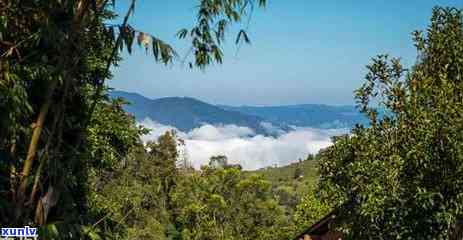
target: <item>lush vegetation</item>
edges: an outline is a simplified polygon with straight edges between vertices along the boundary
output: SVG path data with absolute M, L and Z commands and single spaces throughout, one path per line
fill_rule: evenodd
M 378 56 L 368 68 L 367 81 L 357 92 L 356 97 L 360 108 L 370 119 L 370 128 L 360 126 L 353 128 L 352 135 L 335 138 L 335 144 L 324 153 L 320 167 L 321 175 L 321 187 L 328 201 L 338 206 L 341 212 L 340 228 L 345 230 L 348 235 L 354 239 L 462 239 L 463 203 L 463 14 L 461 10 L 450 8 L 434 8 L 431 24 L 426 33 L 414 32 L 414 38 L 419 57 L 417 63 L 410 69 L 405 69 L 396 58 L 390 58 L 385 55 Z M 389 113 L 378 119 L 378 106 L 386 109 Z
M 83 227 L 83 231 L 92 238 L 165 239 L 287 239 L 324 215 L 329 209 L 315 198 L 314 179 L 314 167 L 316 160 L 307 160 L 281 170 L 271 169 L 282 176 L 276 182 L 265 173 L 270 170 L 260 170 L 256 172 L 243 172 L 239 165 L 230 165 L 224 156 L 212 157 L 210 164 L 197 171 L 184 164 L 178 153 L 177 148 L 182 146 L 182 141 L 169 131 L 155 142 L 150 142 L 145 145 L 135 144 L 125 156 L 124 160 L 119 162 L 111 168 L 92 172 L 89 184 L 91 189 L 88 193 L 88 205 L 96 221 L 93 225 Z M 47 231 L 46 234 L 52 238 L 58 238 L 61 231 Z M 310 177 L 296 176 L 295 168 L 299 168 Z M 317 212 L 310 211 L 316 202 Z
M 293 236 L 298 233 L 303 231 L 330 212 L 333 206 L 322 200 L 319 196 L 318 184 L 319 180 L 319 155 L 313 155 L 309 154 L 305 160 L 300 159 L 299 162 L 285 166 L 276 168 L 270 167 L 252 172 L 252 174 L 260 174 L 265 179 L 272 183 L 274 195 L 279 201 L 281 205 L 285 208 L 287 215 L 291 217 L 292 221 L 291 225 Z
M 120 53 L 124 48 L 130 53 L 135 40 L 142 48 L 151 49 L 155 60 L 165 64 L 175 61 L 176 52 L 170 45 L 127 24 L 127 20 L 133 12 L 135 1 L 132 2 L 121 24 L 114 24 L 113 1 L 8 1 L 0 3 L 0 139 L 0 226 L 40 226 L 40 237 L 44 239 L 272 239 L 289 238 L 294 230 L 292 217 L 288 208 L 276 197 L 274 185 L 260 176 L 244 173 L 239 166 L 229 166 L 224 159 L 199 171 L 190 169 L 177 150 L 183 142 L 172 133 L 164 134 L 158 141 L 143 144 L 139 138 L 148 131 L 137 125 L 134 119 L 123 110 L 124 100 L 108 98 L 104 82 L 111 77 L 110 69 L 120 61 Z M 213 62 L 222 62 L 221 46 L 228 25 L 239 22 L 257 6 L 264 6 L 265 1 L 224 0 L 220 1 L 200 1 L 197 24 L 190 30 L 181 30 L 178 37 L 192 40 L 191 67 L 203 68 Z M 250 42 L 245 31 L 239 31 L 235 43 Z
M 229 165 L 226 156 L 212 156 L 210 164 L 199 170 L 193 170 L 179 151 L 183 144 L 174 132 L 168 132 L 154 142 L 142 143 L 140 137 L 148 131 L 137 125 L 134 119 L 123 110 L 124 100 L 108 98 L 104 82 L 111 77 L 110 69 L 120 61 L 120 52 L 124 49 L 131 53 L 134 40 L 143 48 L 151 50 L 155 61 L 166 64 L 175 60 L 176 53 L 170 45 L 127 24 L 135 4 L 133 0 L 121 24 L 109 24 L 114 21 L 113 1 L 63 0 L 33 1 L 0 1 L 0 225 L 5 226 L 40 226 L 40 237 L 44 239 L 289 239 L 333 209 L 338 208 L 337 227 L 352 239 L 461 239 L 463 215 L 463 16 L 461 10 L 450 8 L 435 8 L 427 34 L 416 32 L 414 36 L 419 56 L 417 63 L 407 71 L 399 61 L 384 55 L 378 56 L 368 68 L 367 82 L 356 93 L 359 107 L 370 119 L 369 127 L 357 126 L 350 135 L 335 138 L 335 144 L 318 155 L 284 168 L 270 168 L 252 172 L 243 171 L 239 165 Z M 192 29 L 179 30 L 178 36 L 192 41 L 190 67 L 204 68 L 210 63 L 223 61 L 220 48 L 228 25 L 238 23 L 257 6 L 265 6 L 264 0 L 200 0 L 197 21 Z M 249 41 L 246 31 L 238 31 L 236 43 Z
M 110 231 L 105 232 L 109 237 L 153 239 L 289 239 L 328 212 L 330 208 L 315 198 L 314 177 L 314 167 L 316 160 L 307 160 L 282 169 L 277 168 L 270 170 L 282 176 L 276 182 L 266 174 L 269 170 L 261 170 L 254 172 L 242 172 L 240 165 L 231 165 L 225 156 L 212 157 L 209 165 L 202 167 L 200 171 L 183 166 L 176 150 L 182 143 L 171 131 L 157 141 L 148 143 L 147 147 L 140 147 L 129 155 L 130 160 L 113 171 L 109 181 L 101 179 L 95 187 L 100 188 L 92 194 L 92 206 L 96 209 L 104 209 L 99 215 L 103 218 L 97 223 Z M 311 177 L 295 176 L 294 168 L 300 168 Z M 101 228 L 93 228 L 94 234 L 101 234 Z

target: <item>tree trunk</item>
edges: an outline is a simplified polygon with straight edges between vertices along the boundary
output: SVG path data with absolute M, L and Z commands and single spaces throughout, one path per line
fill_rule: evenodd
M 454 225 L 454 227 L 451 231 L 450 233 L 449 240 L 462 240 L 463 238 L 463 217 L 462 219 L 458 219 Z
M 26 195 L 27 181 L 30 174 L 37 151 L 38 146 L 44 123 L 49 111 L 50 107 L 52 104 L 52 97 L 54 92 L 57 85 L 58 79 L 53 79 L 45 99 L 45 102 L 42 106 L 34 126 L 32 137 L 30 142 L 26 159 L 24 162 L 22 171 L 21 173 L 19 185 L 16 196 L 16 221 L 21 216 L 22 210 Z
M 42 130 L 50 108 L 53 103 L 53 95 L 58 84 L 58 79 L 54 78 L 51 83 L 46 94 L 45 101 L 41 107 L 36 121 L 33 126 L 33 131 L 31 140 L 29 144 L 26 158 L 24 162 L 19 182 L 19 186 L 16 192 L 16 207 L 15 217 L 17 221 L 22 214 L 23 209 L 26 196 L 26 192 L 29 175 L 30 175 L 36 155 L 41 136 Z M 77 2 L 75 15 L 73 21 L 72 28 L 70 31 L 70 42 L 71 44 L 82 26 L 82 22 L 90 7 L 92 1 L 86 0 L 81 0 Z M 64 53 L 73 48 L 71 47 L 65 48 L 63 50 L 63 54 L 60 64 L 63 69 L 69 70 L 70 65 L 69 56 Z M 64 79 L 66 79 L 65 75 Z

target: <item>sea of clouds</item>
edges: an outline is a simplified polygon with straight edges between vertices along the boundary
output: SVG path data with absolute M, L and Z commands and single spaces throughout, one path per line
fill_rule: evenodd
M 201 165 L 208 164 L 210 157 L 216 155 L 224 155 L 228 157 L 229 163 L 240 164 L 245 170 L 253 170 L 270 166 L 281 166 L 290 164 L 306 157 L 309 153 L 313 154 L 317 153 L 320 149 L 327 147 L 332 144 L 330 137 L 337 135 L 348 133 L 348 129 L 330 129 L 296 128 L 288 132 L 282 132 L 276 137 L 260 135 L 256 135 L 252 129 L 245 127 L 233 125 L 214 126 L 206 124 L 187 132 L 180 131 L 174 127 L 158 123 L 148 118 L 139 123 L 152 131 L 143 137 L 143 141 L 155 140 L 161 135 L 170 130 L 175 130 L 178 136 L 184 140 L 186 153 L 188 160 L 194 168 L 199 169 Z M 262 122 L 262 126 L 273 128 L 271 124 Z

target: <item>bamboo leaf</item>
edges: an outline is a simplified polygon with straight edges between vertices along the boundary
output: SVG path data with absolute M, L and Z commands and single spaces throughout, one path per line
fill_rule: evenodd
M 152 41 L 152 46 L 153 54 L 155 58 L 156 61 L 160 60 L 159 59 L 159 40 L 157 38 L 153 38 Z
M 235 42 L 237 44 L 238 44 L 242 41 L 243 41 L 248 44 L 252 43 L 251 42 L 246 32 L 244 31 L 246 30 L 240 30 L 237 36 L 237 38 Z
M 188 34 L 188 30 L 186 29 L 181 29 L 181 30 L 177 32 L 176 36 L 180 39 L 184 39 L 187 35 Z

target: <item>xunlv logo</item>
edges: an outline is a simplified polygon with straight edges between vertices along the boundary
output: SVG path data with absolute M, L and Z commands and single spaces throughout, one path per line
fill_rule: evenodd
M 35 228 L 31 228 L 27 226 L 26 226 L 22 228 L 2 228 L 1 231 L 1 236 L 2 238 L 19 237 L 26 237 L 26 238 L 30 237 L 37 238 L 38 234 L 37 233 L 37 229 Z

